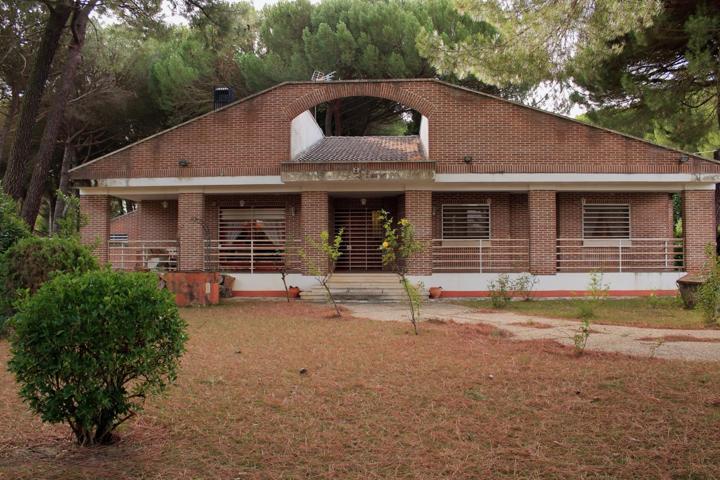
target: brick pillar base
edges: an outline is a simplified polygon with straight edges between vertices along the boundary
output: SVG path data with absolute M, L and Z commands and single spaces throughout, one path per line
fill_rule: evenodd
M 530 272 L 537 275 L 553 275 L 557 273 L 556 252 L 557 232 L 556 191 L 528 191 L 529 217 L 529 258 Z
M 178 263 L 178 270 L 186 272 L 193 271 L 200 271 L 204 269 L 204 258 L 205 254 L 204 235 L 204 193 L 182 193 L 178 195 L 178 212 L 177 233 L 179 250 Z
M 408 274 L 424 276 L 432 274 L 432 191 L 405 191 L 404 205 L 405 217 L 414 227 L 416 240 L 420 242 L 423 250 L 416 254 L 409 260 L 408 269 Z
M 328 261 L 326 255 L 321 251 L 313 246 L 309 240 L 319 244 L 321 232 L 325 231 L 329 231 L 329 201 L 328 192 L 316 191 L 301 193 L 301 230 L 303 237 L 303 248 L 309 260 L 313 262 L 318 269 L 320 274 L 327 274 L 328 266 Z M 303 262 L 302 272 L 306 275 L 312 274 L 307 265 Z
M 108 244 L 110 228 L 110 197 L 107 195 L 86 195 L 80 197 L 80 211 L 87 221 L 85 225 L 81 227 L 81 235 L 82 243 L 89 246 L 94 247 L 93 252 L 101 264 L 105 264 L 109 261 L 108 256 Z
M 706 260 L 705 251 L 708 245 L 715 246 L 716 239 L 715 212 L 715 192 L 711 190 L 687 190 L 682 192 L 682 211 L 684 246 L 684 256 L 685 270 L 689 273 L 697 273 L 703 270 Z

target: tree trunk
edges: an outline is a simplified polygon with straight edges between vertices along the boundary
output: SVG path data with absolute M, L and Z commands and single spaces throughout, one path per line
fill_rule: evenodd
M 324 127 L 324 132 L 325 136 L 332 136 L 332 119 L 333 105 L 331 101 L 327 105 L 325 112 Z
M 333 102 L 334 104 L 335 129 L 335 135 L 340 136 L 342 135 L 342 126 L 341 117 L 342 107 L 341 105 L 342 99 L 338 99 Z
M 0 172 L 5 171 L 5 144 L 8 137 L 16 116 L 20 98 L 17 88 L 12 88 L 11 98 L 5 122 L 1 131 L 0 132 Z
M 20 114 L 3 183 L 4 191 L 17 200 L 23 196 L 25 172 L 31 147 L 33 130 L 55 54 L 57 50 L 67 21 L 72 11 L 71 4 L 66 0 L 51 10 L 37 52 L 34 65 L 23 96 Z
M 59 182 L 57 191 L 67 195 L 69 194 L 69 170 L 74 166 L 76 158 L 76 150 L 74 145 L 69 140 L 65 144 Z M 62 197 L 58 195 L 56 201 L 53 217 L 52 233 L 57 232 L 59 227 L 58 220 L 64 217 L 65 213 L 65 203 Z
M 64 116 L 65 108 L 75 83 L 75 78 L 77 70 L 82 58 L 81 53 L 84 45 L 88 16 L 96 2 L 91 0 L 83 9 L 75 9 L 71 24 L 72 37 L 68 49 L 68 55 L 64 65 L 58 90 L 53 100 L 43 133 L 39 149 L 34 160 L 34 168 L 31 180 L 22 208 L 22 217 L 32 229 L 38 214 L 57 140 Z

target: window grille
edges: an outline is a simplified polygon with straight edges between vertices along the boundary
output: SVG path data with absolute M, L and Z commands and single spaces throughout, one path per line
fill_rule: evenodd
M 630 239 L 630 206 L 626 204 L 585 204 L 583 207 L 583 221 L 582 226 L 584 239 Z
M 219 210 L 218 235 L 219 242 L 218 261 L 222 270 L 255 273 L 262 272 L 274 272 L 280 270 L 284 263 L 286 234 L 285 227 L 285 210 L 281 208 L 224 208 Z
M 129 235 L 126 233 L 113 233 L 115 234 L 110 234 L 109 239 L 110 242 L 117 243 L 127 243 L 129 239 Z
M 491 230 L 490 225 L 490 204 L 461 204 L 457 205 L 442 205 L 442 239 L 472 239 L 485 240 L 490 239 Z

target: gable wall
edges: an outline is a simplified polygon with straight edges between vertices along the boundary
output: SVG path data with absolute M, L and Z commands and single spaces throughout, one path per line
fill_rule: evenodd
M 417 110 L 429 120 L 429 159 L 437 162 L 437 173 L 527 173 L 542 172 L 565 173 L 669 173 L 720 172 L 720 166 L 693 158 L 686 164 L 679 164 L 680 154 L 616 134 L 493 98 L 428 80 L 423 81 L 304 83 L 283 85 L 217 112 L 202 117 L 120 151 L 73 173 L 74 178 L 113 178 L 266 175 L 279 175 L 281 163 L 290 160 L 290 125 L 293 118 L 320 102 L 348 96 L 372 95 L 399 101 Z M 189 160 L 190 167 L 177 167 L 180 159 Z M 469 154 L 474 158 L 468 166 L 462 159 Z

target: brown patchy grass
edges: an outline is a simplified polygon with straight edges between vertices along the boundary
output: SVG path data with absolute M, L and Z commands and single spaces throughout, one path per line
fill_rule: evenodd
M 720 385 L 720 371 L 715 364 L 635 359 L 616 355 L 589 353 L 577 358 L 571 350 L 550 342 L 521 342 L 505 339 L 485 326 L 423 323 L 419 337 L 411 334 L 409 324 L 330 318 L 330 309 L 296 303 L 256 302 L 182 311 L 190 324 L 190 340 L 177 385 L 166 396 L 148 401 L 146 412 L 120 430 L 121 443 L 92 450 L 73 446 L 66 426 L 46 426 L 30 415 L 16 396 L 16 385 L 5 369 L 0 369 L 0 479 L 278 479 L 301 478 L 342 479 L 533 478 L 720 478 L 720 405 L 716 402 Z M 8 344 L 1 341 L 0 362 L 8 359 Z

